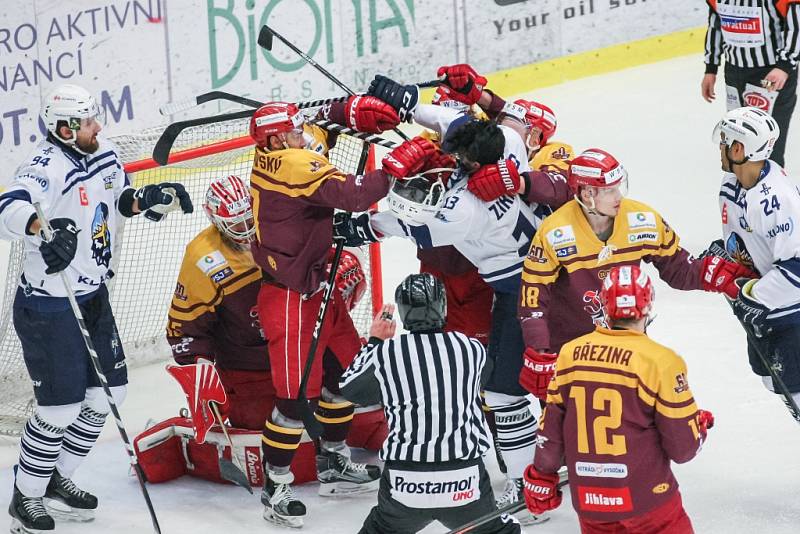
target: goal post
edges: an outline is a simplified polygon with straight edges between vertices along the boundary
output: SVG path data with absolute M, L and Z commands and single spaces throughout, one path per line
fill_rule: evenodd
M 186 245 L 210 223 L 201 207 L 209 181 L 218 176 L 236 175 L 249 183 L 254 147 L 248 133 L 248 121 L 240 120 L 187 129 L 176 141 L 167 166 L 161 168 L 151 157 L 153 147 L 164 127 L 157 127 L 109 138 L 115 145 L 134 186 L 167 181 L 183 183 L 192 198 L 196 210 L 190 215 L 171 214 L 158 224 L 143 217 L 123 218 L 113 248 L 112 270 L 115 274 L 108 283 L 112 306 L 129 367 L 169 360 L 171 352 L 166 340 L 167 316 Z M 0 316 L 0 434 L 17 436 L 35 407 L 32 385 L 25 368 L 20 344 L 13 326 L 12 306 L 22 268 L 23 246 L 21 241 L 11 244 Z M 361 335 L 366 336 L 372 319 L 382 304 L 382 286 L 379 244 L 361 248 L 361 256 L 368 286 L 365 296 L 351 313 L 355 326 Z M 356 173 L 365 144 L 362 140 L 341 133 L 328 156 L 331 162 L 345 173 Z M 374 167 L 374 153 L 370 148 L 366 168 Z

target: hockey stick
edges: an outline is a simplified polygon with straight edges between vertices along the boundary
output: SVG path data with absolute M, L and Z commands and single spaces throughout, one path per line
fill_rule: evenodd
M 271 52 L 273 43 L 273 37 L 276 37 L 309 64 L 316 69 L 336 85 L 350 95 L 355 95 L 356 93 L 344 84 L 342 82 L 313 59 L 281 35 L 273 30 L 269 26 L 265 25 L 261 28 L 257 41 L 258 45 Z M 406 141 L 410 139 L 398 128 L 394 128 L 393 131 Z M 436 86 L 440 82 L 436 80 Z M 420 86 L 428 86 L 424 84 Z
M 120 414 L 112 395 L 89 332 L 87 328 L 81 311 L 67 277 L 66 271 L 63 270 L 59 272 L 69 302 L 74 314 L 97 377 L 101 384 L 117 426 L 120 435 L 123 441 L 132 466 L 136 475 L 151 518 L 154 530 L 158 534 L 162 533 L 145 483 L 145 477 L 129 438 Z M 50 241 L 53 236 L 53 231 L 41 208 L 40 204 L 37 202 L 33 204 L 46 241 Z
M 254 108 L 261 107 L 264 103 L 244 97 L 221 91 L 211 91 L 186 100 L 164 104 L 159 109 L 160 114 L 165 115 L 171 115 L 178 112 L 187 110 L 205 103 L 220 100 L 228 101 Z M 295 103 L 298 109 L 304 109 L 318 107 L 334 103 L 346 101 L 350 96 L 342 96 Z
M 526 508 L 526 502 L 523 500 L 511 503 L 503 507 L 479 517 L 461 526 L 447 532 L 447 534 L 464 534 L 495 519 L 500 517 L 505 514 L 514 514 Z M 557 488 L 559 489 L 568 484 L 569 480 L 564 480 L 558 483 Z
M 254 494 L 252 488 L 244 472 L 244 470 L 235 454 L 235 448 L 220 413 L 216 402 L 212 401 L 208 403 L 218 424 L 219 424 L 231 450 L 231 460 L 220 456 L 218 462 L 221 477 L 233 483 L 246 489 L 250 494 Z
M 334 290 L 336 274 L 344 247 L 344 240 L 338 238 L 333 259 L 331 263 L 330 270 L 314 329 L 312 333 L 312 338 L 298 393 L 298 399 L 304 407 L 303 414 L 303 420 L 306 431 L 313 440 L 323 433 L 323 427 L 316 417 L 308 402 L 306 391 L 308 381 L 310 377 L 313 362 L 327 309 Z M 356 174 L 363 173 L 369 153 L 369 145 L 364 143 L 361 154 L 357 165 Z
M 245 110 L 243 111 L 175 122 L 167 126 L 155 144 L 151 158 L 160 165 L 165 166 L 168 162 L 170 153 L 178 136 L 188 128 L 251 117 L 253 110 Z M 361 132 L 324 119 L 310 119 L 309 122 L 316 124 L 328 130 L 349 135 L 360 139 L 371 144 L 376 144 L 388 148 L 395 148 L 398 144 L 373 134 Z

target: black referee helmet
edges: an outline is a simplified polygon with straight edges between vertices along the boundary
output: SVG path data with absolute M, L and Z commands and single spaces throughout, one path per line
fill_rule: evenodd
M 395 298 L 400 318 L 405 328 L 411 332 L 427 331 L 440 329 L 444 326 L 446 319 L 446 295 L 444 286 L 441 280 L 429 273 L 411 274 L 396 288 Z

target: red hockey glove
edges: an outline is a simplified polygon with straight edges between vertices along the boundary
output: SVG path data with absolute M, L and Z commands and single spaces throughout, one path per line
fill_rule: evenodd
M 436 151 L 435 145 L 430 141 L 419 136 L 404 142 L 386 155 L 382 161 L 383 170 L 397 178 L 406 178 L 419 172 Z
M 423 167 L 422 170 L 427 178 L 434 181 L 440 179 L 445 186 L 456 167 L 456 161 L 454 157 L 439 150 L 437 150 L 427 161 Z M 425 172 L 435 170 L 435 172 Z
M 189 365 L 167 365 L 166 369 L 178 382 L 186 396 L 195 434 L 195 440 L 199 443 L 204 443 L 207 433 L 213 425 L 218 422 L 213 411 L 208 403 L 215 402 L 224 420 L 227 410 L 227 396 L 214 365 L 209 363 L 200 363 Z
M 477 103 L 485 86 L 487 85 L 487 79 L 479 75 L 469 64 L 459 64 L 450 66 L 443 66 L 438 69 L 437 75 L 446 85 L 454 90 L 451 94 L 452 98 L 469 105 Z
M 709 429 L 713 428 L 714 424 L 714 416 L 710 411 L 699 409 L 697 416 L 698 429 L 704 441 L 706 436 Z
M 739 288 L 734 281 L 739 278 L 753 278 L 757 277 L 756 273 L 745 267 L 737 263 L 726 260 L 718 256 L 710 255 L 702 258 L 702 262 L 701 285 L 703 290 L 713 292 L 723 293 L 732 299 L 736 299 L 739 292 Z
M 554 509 L 561 505 L 562 498 L 562 493 L 557 486 L 559 479 L 558 474 L 547 474 L 537 471 L 531 463 L 526 470 L 523 476 L 524 480 L 524 496 L 527 507 L 530 512 L 537 515 Z
M 558 355 L 554 353 L 540 352 L 530 347 L 525 350 L 523 357 L 523 367 L 520 373 L 519 380 L 520 385 L 535 396 L 541 400 L 546 400 L 548 386 L 555 372 L 555 365 Z
M 505 160 L 494 164 L 485 165 L 479 168 L 474 174 L 470 175 L 467 185 L 468 190 L 483 201 L 493 201 L 502 196 L 516 194 L 520 187 L 520 176 L 517 168 L 512 160 Z
M 379 133 L 397 127 L 400 122 L 398 114 L 390 105 L 375 97 L 362 95 L 353 95 L 347 101 L 345 107 L 345 125 L 360 132 Z

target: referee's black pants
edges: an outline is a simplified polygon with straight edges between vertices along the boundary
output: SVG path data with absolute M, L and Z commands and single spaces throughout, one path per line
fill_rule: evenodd
M 772 115 L 778 124 L 781 134 L 775 145 L 770 159 L 784 167 L 785 165 L 784 155 L 791 117 L 797 101 L 797 86 L 798 74 L 796 68 L 789 76 L 784 87 L 779 93 L 773 108 Z M 747 83 L 760 87 L 762 81 L 774 66 L 762 67 L 743 68 L 730 64 L 725 64 L 725 84 L 733 87 L 738 91 L 740 103 L 746 105 L 742 97 Z
M 482 460 L 474 460 L 431 463 L 387 461 L 381 478 L 377 506 L 373 507 L 358 534 L 415 534 L 436 520 L 449 529 L 454 529 L 497 509 L 491 484 Z M 502 516 L 470 531 L 473 534 L 521 534 L 520 525 L 511 516 Z M 405 505 L 401 499 L 412 504 L 427 501 L 453 501 L 453 505 L 433 508 Z M 461 488 L 454 491 L 438 491 L 436 484 L 449 481 Z M 478 479 L 471 485 L 465 480 L 474 472 Z M 478 497 L 465 504 L 459 504 L 465 497 L 468 501 L 472 495 Z

